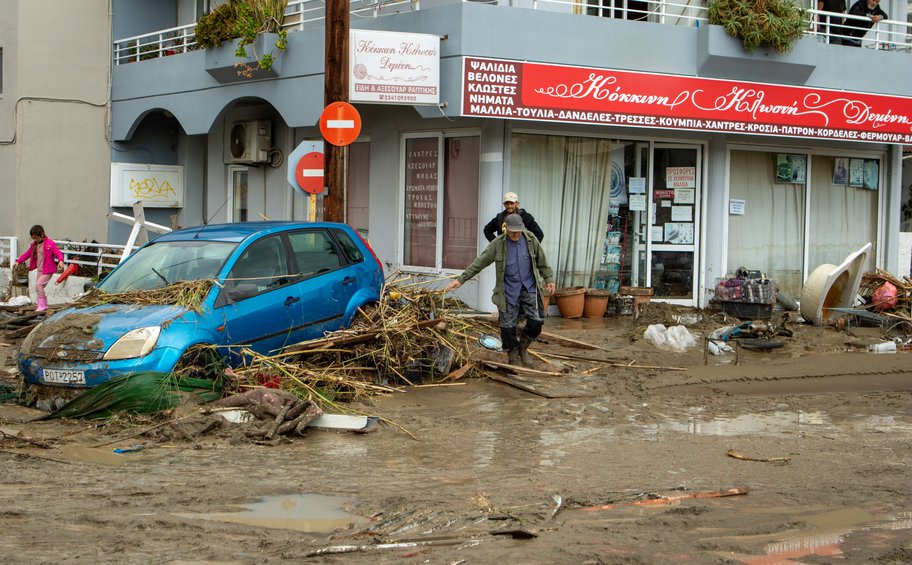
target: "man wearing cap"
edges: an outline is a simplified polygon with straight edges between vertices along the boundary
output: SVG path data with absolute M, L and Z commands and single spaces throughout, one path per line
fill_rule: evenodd
M 503 202 L 504 210 L 499 213 L 483 228 L 483 232 L 486 238 L 489 242 L 493 241 L 496 236 L 504 232 L 504 222 L 507 215 L 512 214 L 519 214 L 526 229 L 533 233 L 539 242 L 543 241 L 543 232 L 533 216 L 523 209 L 519 208 L 519 199 L 517 193 L 513 192 L 509 192 L 504 195 Z
M 445 292 L 455 289 L 494 262 L 496 270 L 496 284 L 491 298 L 499 311 L 499 323 L 503 347 L 508 353 L 510 364 L 530 366 L 534 363 L 528 352 L 528 347 L 541 332 L 544 321 L 544 313 L 541 292 L 545 287 L 551 295 L 554 291 L 553 272 L 547 261 L 544 251 L 535 235 L 524 226 L 522 216 L 514 213 L 506 215 L 504 222 L 505 233 L 498 235 L 468 267 L 445 288 Z M 516 325 L 521 314 L 527 320 L 521 336 L 517 339 Z

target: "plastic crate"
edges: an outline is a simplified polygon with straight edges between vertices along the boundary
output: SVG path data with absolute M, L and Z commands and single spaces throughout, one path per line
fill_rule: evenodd
M 719 301 L 721 311 L 732 316 L 743 319 L 769 319 L 772 314 L 773 304 L 767 303 L 755 303 L 732 301 Z

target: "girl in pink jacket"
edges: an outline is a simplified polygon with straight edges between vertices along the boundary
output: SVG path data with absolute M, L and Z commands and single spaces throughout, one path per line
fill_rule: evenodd
M 15 262 L 19 264 L 29 259 L 29 271 L 38 268 L 36 293 L 37 297 L 37 306 L 36 311 L 43 311 L 47 309 L 48 303 L 45 288 L 48 283 L 58 268 L 64 269 L 63 255 L 54 242 L 46 236 L 44 229 L 41 225 L 34 225 L 29 232 L 33 243 Z

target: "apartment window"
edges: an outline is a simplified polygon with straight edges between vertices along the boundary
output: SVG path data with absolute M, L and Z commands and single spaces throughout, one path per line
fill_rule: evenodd
M 405 162 L 403 263 L 412 267 L 435 269 L 465 269 L 477 255 L 478 227 L 479 157 L 480 144 L 478 135 L 407 136 L 404 140 L 404 154 Z
M 196 19 L 197 21 L 203 16 L 210 12 L 210 0 L 196 0 Z

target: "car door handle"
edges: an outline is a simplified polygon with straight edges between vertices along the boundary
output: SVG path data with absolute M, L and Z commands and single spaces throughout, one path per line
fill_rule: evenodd
M 300 297 L 288 296 L 284 302 L 284 306 L 289 306 L 299 301 L 300 301 Z
M 356 278 L 348 276 L 343 279 L 342 282 L 343 285 L 347 285 L 356 282 Z

